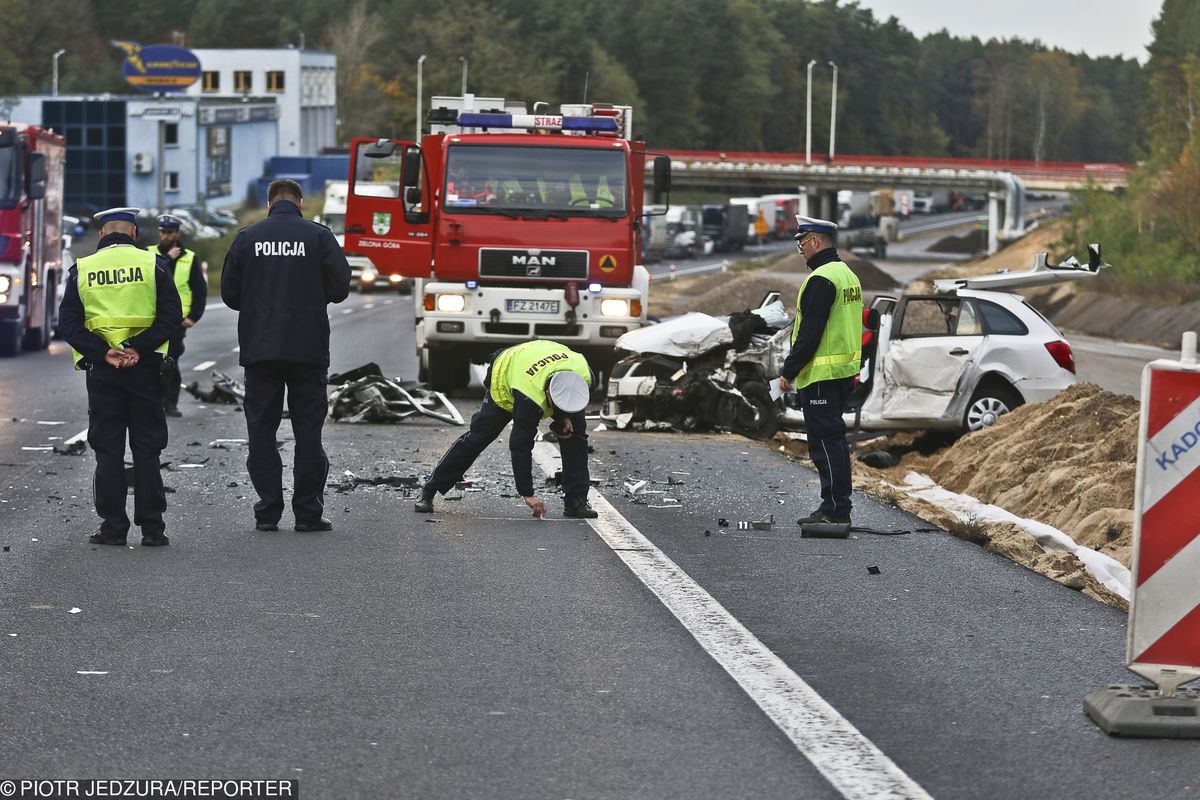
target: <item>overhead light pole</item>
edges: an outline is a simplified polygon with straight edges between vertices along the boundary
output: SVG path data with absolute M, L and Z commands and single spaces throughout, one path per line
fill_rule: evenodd
M 418 144 L 421 142 L 423 90 L 422 85 L 422 79 L 423 63 L 426 58 L 426 54 L 421 54 L 417 61 L 416 120 L 416 127 L 415 140 Z
M 468 59 L 464 56 L 459 56 L 458 59 L 462 64 L 461 96 L 465 97 L 467 93 L 468 61 Z
M 66 49 L 60 48 L 53 55 L 52 62 L 53 66 L 52 75 L 52 96 L 58 96 L 59 92 L 59 58 L 66 53 Z
M 811 88 L 813 68 L 817 62 L 815 59 L 809 62 L 807 66 L 807 91 L 806 114 L 806 164 L 811 164 L 811 147 L 812 125 L 812 93 Z
M 837 104 L 837 88 L 838 68 L 835 62 L 828 61 L 833 70 L 832 81 L 831 112 L 830 123 L 829 150 L 829 157 L 831 163 L 834 159 L 835 151 L 836 116 Z

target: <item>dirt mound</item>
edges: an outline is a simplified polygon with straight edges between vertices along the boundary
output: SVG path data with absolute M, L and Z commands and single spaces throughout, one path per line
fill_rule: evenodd
M 889 291 L 898 288 L 895 280 L 871 261 L 854 257 L 841 253 L 845 261 L 859 279 L 864 291 Z M 797 252 L 782 258 L 770 267 L 770 272 L 787 273 L 795 273 L 803 275 L 807 275 L 809 271 L 802 256 Z
M 987 247 L 987 236 L 984 231 L 976 229 L 968 233 L 960 236 L 956 235 L 947 235 L 933 244 L 927 249 L 931 252 L 967 254 L 973 254 L 985 251 Z
M 855 463 L 856 483 L 947 529 L 1106 602 L 1121 606 L 1121 601 L 1090 578 L 1074 556 L 1043 552 L 1027 534 L 1005 525 L 973 525 L 907 497 L 886 485 L 902 485 L 909 470 L 925 474 L 947 489 L 1000 507 L 1018 516 L 1048 524 L 1071 536 L 1077 543 L 1103 553 L 1129 567 L 1131 554 L 1139 404 L 1134 398 L 1105 391 L 1094 384 L 1082 383 L 1071 387 L 1047 402 L 1025 405 L 1004 416 L 991 428 L 969 434 L 936 453 L 921 455 L 923 437 L 907 434 L 884 441 L 882 448 L 903 455 L 898 466 L 877 470 Z
M 794 312 L 795 292 L 794 286 L 783 283 L 777 278 L 757 273 L 738 274 L 722 285 L 716 285 L 707 291 L 694 297 L 686 310 L 700 312 L 716 316 L 725 315 L 758 307 L 765 295 L 772 291 L 782 291 L 784 304 L 790 313 Z

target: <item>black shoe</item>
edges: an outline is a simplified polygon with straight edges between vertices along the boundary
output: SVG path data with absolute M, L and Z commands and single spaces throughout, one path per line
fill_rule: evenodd
M 806 517 L 797 520 L 797 525 L 801 526 L 811 524 L 850 524 L 851 521 L 849 516 L 839 516 L 821 511 L 817 511 Z
M 143 533 L 141 545 L 146 547 L 159 546 L 166 546 L 170 544 L 169 538 L 163 533 L 151 534 Z
M 308 522 L 303 522 L 297 521 L 295 527 L 295 531 L 300 532 L 310 532 L 331 531 L 333 527 L 332 521 L 321 518 L 314 521 Z
M 113 545 L 122 546 L 127 544 L 126 534 L 118 534 L 102 529 L 89 536 L 89 543 L 101 545 Z
M 181 417 L 182 415 L 177 406 L 173 404 L 165 405 L 165 415 L 171 417 Z
M 418 513 L 433 513 L 433 502 L 436 495 L 436 490 L 426 487 L 422 489 L 420 496 L 414 504 L 414 511 Z
M 565 500 L 563 516 L 569 518 L 581 518 L 586 519 L 597 518 L 598 514 L 588 503 L 584 498 L 579 500 Z
M 278 531 L 278 523 L 261 520 L 256 520 L 255 527 L 257 531 L 274 532 Z

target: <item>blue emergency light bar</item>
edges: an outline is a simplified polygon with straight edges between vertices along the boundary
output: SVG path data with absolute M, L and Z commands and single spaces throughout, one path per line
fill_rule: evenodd
M 584 117 L 545 115 L 481 113 L 460 113 L 456 121 L 459 126 L 469 128 L 534 129 L 597 132 L 619 132 L 618 121 L 612 117 Z

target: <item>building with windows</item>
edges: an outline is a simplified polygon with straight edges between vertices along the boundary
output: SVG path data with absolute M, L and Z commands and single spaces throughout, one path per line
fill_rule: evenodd
M 189 96 L 207 98 L 275 97 L 279 109 L 278 154 L 284 156 L 312 156 L 336 145 L 336 56 L 331 53 L 288 47 L 271 49 L 193 49 L 201 65 L 201 79 L 186 90 Z
M 67 147 L 65 202 L 67 207 L 94 210 L 125 205 L 153 209 L 203 205 L 234 208 L 249 201 L 268 161 L 278 154 L 279 108 L 274 97 L 208 98 L 183 95 L 155 96 L 142 94 L 133 96 L 26 96 L 18 98 L 9 115 L 10 120 L 38 124 L 64 135 Z

